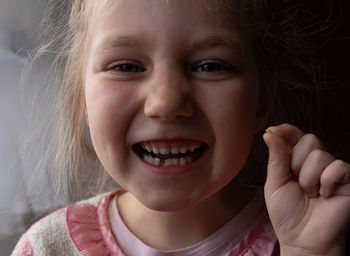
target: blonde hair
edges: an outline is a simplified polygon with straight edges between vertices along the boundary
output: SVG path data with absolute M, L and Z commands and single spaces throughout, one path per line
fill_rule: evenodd
M 84 45 L 88 37 L 90 25 L 89 20 L 89 16 L 91 16 L 97 1 L 88 1 L 78 0 L 73 2 L 72 9 L 69 20 L 70 32 L 66 34 L 65 45 L 71 45 L 67 52 L 62 52 L 67 58 L 63 76 L 61 92 L 62 109 L 60 117 L 60 123 L 58 137 L 59 138 L 57 147 L 56 160 L 58 168 L 67 171 L 70 198 L 74 200 L 100 192 L 103 187 L 106 180 L 106 174 L 99 162 L 91 144 L 86 125 L 86 121 L 84 117 L 84 107 L 85 103 L 84 96 L 84 76 L 83 78 L 85 60 Z M 89 195 L 79 195 L 83 191 L 82 186 L 89 188 Z M 94 171 L 93 175 L 86 175 L 90 171 Z M 63 173 L 59 170 L 58 174 Z M 85 173 L 83 175 L 79 171 Z
M 37 168 L 42 168 L 47 160 L 54 155 L 54 164 L 49 168 L 53 173 L 58 184 L 58 191 L 63 195 L 65 200 L 74 201 L 95 195 L 109 189 L 110 185 L 115 186 L 100 163 L 94 151 L 89 134 L 84 112 L 85 101 L 84 92 L 84 65 L 86 56 L 85 51 L 87 38 L 91 32 L 90 17 L 96 9 L 97 5 L 107 1 L 82 0 L 66 1 L 55 1 L 48 2 L 48 13 L 41 25 L 43 29 L 41 35 L 42 46 L 36 50 L 30 62 L 30 66 L 44 56 L 53 57 L 45 79 L 51 87 L 58 86 L 58 97 L 55 101 L 49 93 L 44 94 L 51 99 L 51 107 L 49 119 L 56 124 L 53 132 L 45 129 L 46 137 L 49 141 L 46 151 L 47 155 Z
M 53 75 L 48 81 L 59 86 L 60 93 L 58 102 L 51 102 L 57 107 L 59 124 L 54 135 L 50 134 L 53 139 L 49 145 L 50 149 L 55 150 L 55 170 L 59 184 L 63 184 L 67 181 L 68 186 L 60 185 L 60 190 L 64 192 L 71 201 L 87 197 L 106 190 L 115 185 L 107 175 L 97 157 L 91 142 L 84 114 L 84 70 L 86 42 L 92 27 L 90 23 L 90 18 L 99 6 L 103 6 L 108 1 L 94 0 L 50 0 L 48 6 L 48 18 L 42 23 L 43 31 L 41 40 L 45 42 L 36 52 L 33 58 L 32 63 L 44 55 L 54 58 L 47 74 Z M 301 126 L 304 121 L 309 119 L 309 114 L 301 116 L 294 113 L 301 110 L 307 103 L 308 97 L 302 100 L 302 104 L 293 104 L 293 110 L 285 108 L 285 100 L 291 101 L 287 91 L 300 89 L 314 92 L 316 87 L 320 83 L 318 65 L 310 65 L 310 60 L 315 62 L 310 51 L 311 46 L 305 38 L 315 30 L 319 30 L 320 24 L 316 24 L 317 29 L 309 27 L 310 31 L 301 28 L 297 21 L 299 13 L 302 8 L 302 2 L 287 0 L 282 1 L 262 0 L 242 0 L 240 13 L 245 17 L 245 26 L 252 35 L 254 52 L 259 69 L 262 86 L 264 88 L 261 99 L 263 112 L 268 110 L 273 104 L 271 123 L 288 121 Z M 276 89 L 272 84 L 278 83 L 276 102 L 268 102 L 268 96 Z M 217 3 L 223 4 L 228 8 L 233 8 L 231 0 L 217 0 Z M 205 0 L 207 5 L 212 8 L 210 1 Z M 56 111 L 51 114 L 56 119 Z

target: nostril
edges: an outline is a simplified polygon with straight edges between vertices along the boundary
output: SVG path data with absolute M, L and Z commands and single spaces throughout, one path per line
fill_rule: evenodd
M 146 98 L 144 108 L 144 112 L 145 116 L 152 118 L 158 118 L 161 120 L 168 121 L 176 119 L 181 119 L 189 117 L 193 115 L 194 111 L 194 106 L 189 93 L 180 86 L 173 84 L 169 81 L 168 83 L 161 83 L 161 85 L 153 86 L 150 88 Z
M 184 101 L 180 103 L 174 104 L 174 102 L 156 102 L 148 103 L 146 102 L 144 110 L 145 117 L 146 116 L 150 118 L 159 118 L 160 120 L 167 121 L 171 121 L 175 119 L 184 119 L 193 116 L 194 112 L 194 108 L 192 104 L 190 102 L 186 102 Z

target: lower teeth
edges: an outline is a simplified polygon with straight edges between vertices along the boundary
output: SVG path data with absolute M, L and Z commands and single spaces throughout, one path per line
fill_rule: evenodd
M 151 156 L 146 154 L 143 156 L 143 160 L 148 163 L 153 165 L 160 166 L 183 166 L 192 163 L 193 161 L 191 157 L 171 158 L 163 160 L 162 160 L 158 158 L 154 158 Z

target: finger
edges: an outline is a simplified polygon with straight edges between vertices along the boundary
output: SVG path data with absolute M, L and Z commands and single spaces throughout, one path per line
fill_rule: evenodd
M 327 197 L 333 193 L 339 195 L 345 195 L 350 196 L 350 165 L 342 160 L 335 160 L 328 166 L 322 174 L 320 179 L 321 183 L 320 190 L 320 194 Z
M 343 196 L 349 196 L 350 198 L 350 183 L 342 185 L 336 187 L 334 191 L 333 192 L 334 195 Z M 330 195 L 332 195 L 331 193 Z
M 266 132 L 271 133 L 273 133 L 283 138 L 287 143 L 290 147 L 294 147 L 304 134 L 300 129 L 290 124 L 286 123 L 285 123 L 278 126 L 272 126 L 267 129 Z
M 323 148 L 322 144 L 318 138 L 315 135 L 311 134 L 305 134 L 305 135 L 300 138 L 300 139 L 295 145 L 292 150 L 290 167 L 294 176 L 298 178 L 301 169 L 306 159 L 312 151 L 318 150 L 322 150 Z
M 319 195 L 319 188 L 320 180 L 321 176 L 324 171 L 335 159 L 333 156 L 326 152 L 321 150 L 313 150 L 306 158 L 304 163 L 301 168 L 299 178 L 299 184 L 306 194 L 310 197 L 315 197 Z
M 262 136 L 269 150 L 269 159 L 267 169 L 267 178 L 265 186 L 265 191 L 268 195 L 272 193 L 290 180 L 289 163 L 290 165 L 290 149 L 284 139 L 275 134 L 271 133 L 266 133 Z

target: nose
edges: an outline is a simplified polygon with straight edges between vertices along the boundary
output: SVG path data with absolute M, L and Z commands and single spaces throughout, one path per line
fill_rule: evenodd
M 178 119 L 182 119 L 187 118 L 193 115 L 194 109 L 193 104 L 191 100 L 191 89 L 188 82 L 185 78 L 180 78 L 183 76 L 180 74 L 176 75 L 169 72 L 163 70 L 159 75 L 155 75 L 153 80 L 151 78 L 149 89 L 147 93 L 147 97 L 145 102 L 144 111 L 145 115 L 150 118 L 156 118 L 163 121 L 172 121 Z

